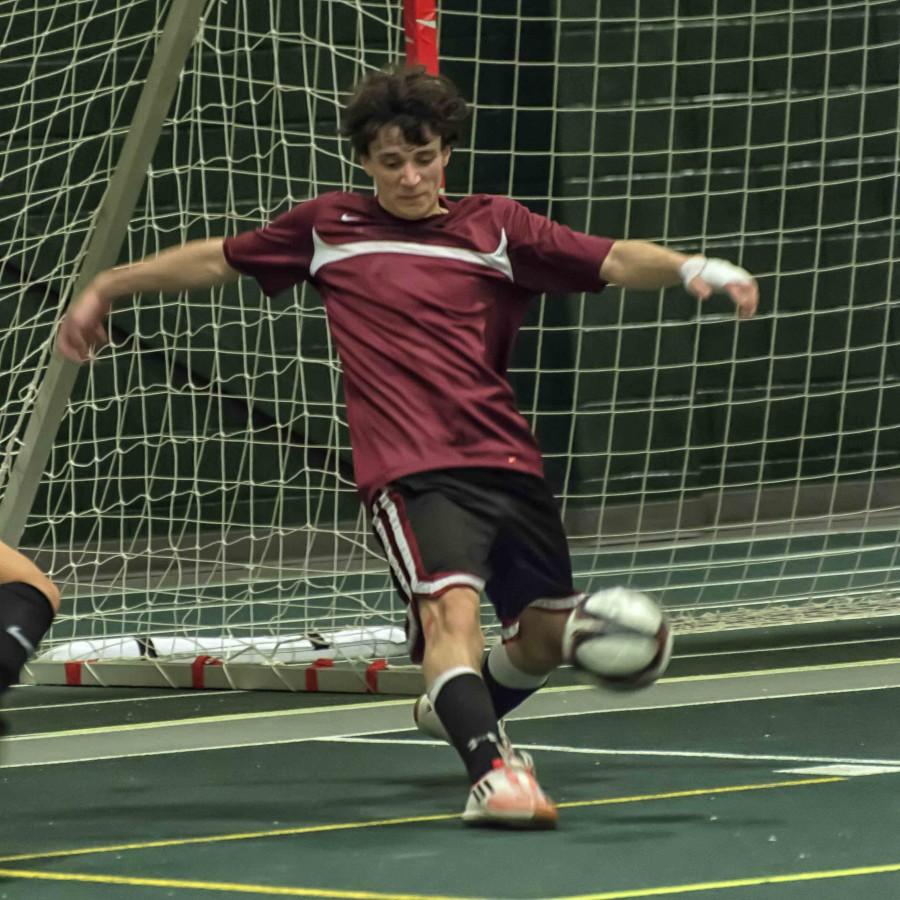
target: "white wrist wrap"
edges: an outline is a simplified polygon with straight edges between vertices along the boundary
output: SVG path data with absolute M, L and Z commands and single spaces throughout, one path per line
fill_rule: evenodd
M 733 283 L 749 284 L 752 280 L 752 276 L 745 270 L 725 260 L 717 258 L 707 258 L 703 256 L 693 256 L 686 260 L 680 268 L 680 274 L 684 285 L 686 289 L 692 279 L 699 276 L 716 291 L 722 291 L 726 285 Z

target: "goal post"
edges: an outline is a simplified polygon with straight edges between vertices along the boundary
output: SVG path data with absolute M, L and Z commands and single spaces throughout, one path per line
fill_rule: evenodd
M 308 287 L 269 300 L 249 281 L 179 297 L 146 296 L 113 312 L 110 347 L 67 389 L 54 382 L 76 370 L 50 366 L 52 333 L 64 304 L 91 271 L 186 241 L 257 227 L 292 205 L 326 190 L 367 189 L 366 178 L 337 134 L 340 109 L 360 76 L 406 57 L 449 75 L 472 103 L 471 135 L 451 156 L 446 193 L 501 192 L 574 228 L 731 258 L 759 276 L 763 303 L 755 320 L 738 324 L 721 298 L 699 307 L 682 291 L 543 297 L 531 306 L 510 372 L 520 405 L 537 432 L 570 535 L 577 583 L 588 590 L 625 582 L 656 594 L 682 632 L 900 613 L 896 515 L 900 509 L 900 357 L 896 327 L 900 134 L 900 22 L 889 0 L 799 6 L 789 0 L 745 7 L 687 3 L 662 11 L 610 0 L 573 4 L 555 0 L 302 0 L 294 3 L 67 0 L 44 7 L 12 0 L 4 47 L 10 75 L 0 87 L 0 123 L 9 140 L 0 157 L 0 317 L 0 366 L 9 386 L 0 421 L 0 533 L 29 553 L 62 586 L 64 606 L 31 674 L 38 680 L 302 689 L 418 691 L 420 680 L 403 666 L 402 612 L 353 486 L 339 367 L 319 300 Z M 202 7 L 198 29 L 166 66 L 172 101 L 157 97 L 158 136 L 132 129 L 167 15 L 187 16 Z M 108 231 L 95 258 L 85 250 L 103 194 L 119 201 L 120 239 Z M 134 148 L 129 189 L 110 188 L 129 140 Z
M 406 49 L 405 61 L 409 65 L 423 65 L 429 74 L 437 74 L 439 69 L 437 0 L 404 0 L 404 26 Z

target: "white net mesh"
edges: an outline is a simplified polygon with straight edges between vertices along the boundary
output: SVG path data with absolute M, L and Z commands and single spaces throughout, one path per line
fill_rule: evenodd
M 685 629 L 896 612 L 899 419 L 896 413 L 898 358 L 896 330 L 900 7 L 896 2 L 663 2 L 446 2 L 442 3 L 442 66 L 476 101 L 474 152 L 456 155 L 452 189 L 507 192 L 579 230 L 649 240 L 738 261 L 759 277 L 763 300 L 756 320 L 737 324 L 725 297 L 708 302 L 701 311 L 680 288 L 657 295 L 609 290 L 601 297 L 549 298 L 535 309 L 521 340 L 516 384 L 545 450 L 549 474 L 565 505 L 577 570 L 593 585 L 627 582 L 656 592 Z
M 834 3 L 703 0 L 641 4 L 620 0 L 443 0 L 440 17 L 442 68 L 474 103 L 471 147 L 457 149 L 448 174 L 449 193 L 506 193 L 582 231 L 656 241 L 737 260 L 760 277 L 763 301 L 758 319 L 738 325 L 723 299 L 697 307 L 682 291 L 546 298 L 534 306 L 517 350 L 513 381 L 546 453 L 548 476 L 563 501 L 580 587 L 627 582 L 654 591 L 686 628 L 894 610 L 900 423 L 897 399 L 896 289 L 900 40 L 900 9 L 894 0 Z M 400 614 L 352 487 L 338 367 L 316 296 L 307 289 L 269 302 L 247 281 L 232 289 L 177 298 L 146 296 L 113 316 L 113 346 L 78 382 L 22 542 L 62 585 L 66 602 L 50 645 L 87 635 L 95 642 L 136 634 L 212 640 L 225 655 L 277 655 L 310 631 L 349 634 L 346 655 L 386 653 L 384 646 L 357 646 L 359 626 L 395 625 Z M 254 227 L 307 196 L 366 184 L 336 136 L 338 107 L 358 76 L 403 54 L 402 2 L 245 2 L 210 2 L 126 238 L 122 259 L 136 259 L 182 241 Z M 9 389 L 0 418 L 2 491 L 46 361 L 50 329 L 70 291 L 93 212 L 109 179 L 168 8 L 165 0 L 33 2 L 0 0 L 3 67 L 0 219 L 0 370 Z
M 78 381 L 23 541 L 64 588 L 66 603 L 49 643 L 90 635 L 92 656 L 107 638 L 113 655 L 132 655 L 117 639 L 122 633 L 207 638 L 223 652 L 251 659 L 246 639 L 283 636 L 288 659 L 310 628 L 339 634 L 344 654 L 384 655 L 384 649 L 352 639 L 355 627 L 397 620 L 383 562 L 365 550 L 366 532 L 349 475 L 349 454 L 336 365 L 320 305 L 310 291 L 268 302 L 249 281 L 227 291 L 176 298 L 143 296 L 137 306 L 118 308 L 111 321 L 112 347 Z M 318 191 L 352 187 L 355 175 L 335 133 L 342 97 L 364 72 L 398 58 L 403 46 L 399 3 L 311 2 L 292 5 L 212 2 L 191 53 L 126 240 L 121 259 L 137 259 L 182 241 L 254 227 Z M 15 122 L 4 164 L 18 176 L 21 189 L 5 198 L 5 218 L 16 228 L 3 259 L 22 263 L 5 278 L 4 290 L 19 310 L 4 332 L 4 357 L 23 384 L 13 390 L 26 414 L 54 318 L 71 281 L 93 212 L 111 172 L 169 4 L 144 0 L 101 14 L 93 2 L 72 2 L 49 9 L 13 2 L 4 55 L 20 62 L 15 85 L 4 91 L 4 110 Z M 8 465 L 15 461 L 25 417 L 12 405 L 4 409 L 3 430 Z M 25 330 L 21 324 L 30 302 L 34 308 Z

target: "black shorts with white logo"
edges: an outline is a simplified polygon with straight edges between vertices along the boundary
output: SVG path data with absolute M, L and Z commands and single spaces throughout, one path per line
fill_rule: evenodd
M 548 609 L 571 609 L 582 596 L 573 586 L 568 544 L 556 502 L 545 481 L 532 475 L 491 468 L 456 468 L 431 471 L 400 478 L 378 492 L 372 505 L 373 526 L 387 556 L 395 586 L 408 605 L 407 625 L 410 655 L 415 662 L 421 662 L 424 646 L 417 604 L 419 598 L 436 598 L 451 588 L 466 587 L 486 593 L 500 619 L 504 640 L 516 635 L 519 615 L 530 605 Z

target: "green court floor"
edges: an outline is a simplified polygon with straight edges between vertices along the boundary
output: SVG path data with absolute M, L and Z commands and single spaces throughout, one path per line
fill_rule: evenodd
M 744 900 L 900 897 L 900 732 L 895 711 L 900 700 L 900 635 L 883 625 L 843 643 L 826 634 L 817 644 L 706 649 L 697 641 L 683 649 L 666 680 L 637 694 L 605 694 L 561 678 L 523 707 L 510 723 L 512 739 L 535 755 L 542 784 L 561 806 L 561 828 L 549 834 L 470 830 L 458 821 L 467 790 L 454 752 L 411 729 L 409 698 L 25 687 L 11 691 L 6 714 L 14 732 L 2 746 L 4 822 L 0 827 L 0 898 L 177 898 L 271 896 L 381 900 L 452 898 L 613 898 L 666 897 Z

